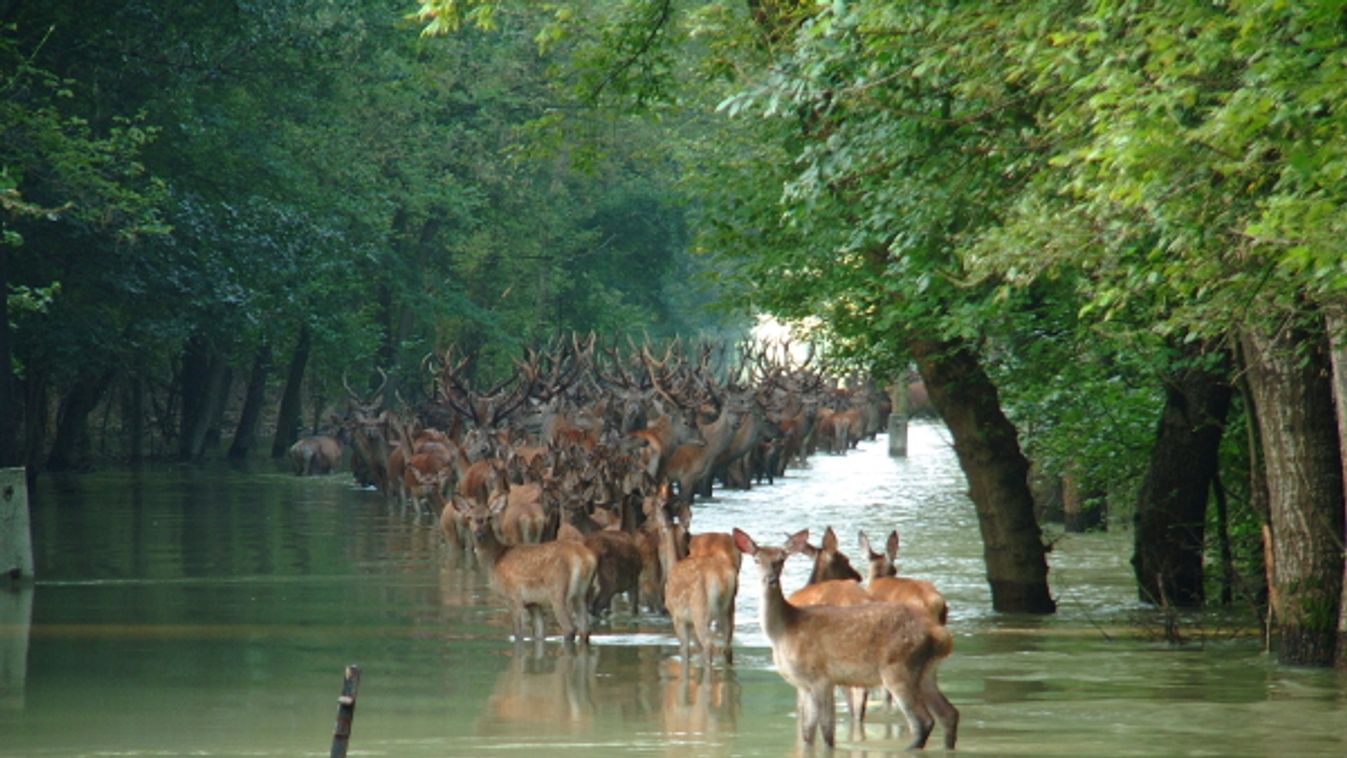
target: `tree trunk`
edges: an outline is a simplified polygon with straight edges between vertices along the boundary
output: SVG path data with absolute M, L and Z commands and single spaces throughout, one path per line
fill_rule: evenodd
M 7 305 L 10 249 L 0 241 L 0 467 L 14 467 L 22 464 L 18 441 L 19 413 L 20 406 L 17 383 L 14 379 L 12 369 L 13 363 L 8 309 Z
M 1016 430 L 1000 409 L 997 389 L 982 369 L 975 353 L 963 342 L 914 340 L 909 346 L 916 360 L 933 404 L 951 431 L 958 460 L 969 482 L 969 493 L 978 515 L 994 610 L 1007 612 L 1052 613 L 1056 608 L 1047 583 L 1046 547 L 1034 514 L 1034 504 L 1028 481 L 1029 463 L 1020 450 Z
M 113 375 L 110 369 L 99 376 L 81 375 L 62 400 L 58 414 L 56 436 L 46 462 L 46 468 L 55 471 L 66 471 L 86 468 L 91 462 L 89 451 L 88 418 L 98 404 Z
M 1177 607 L 1200 607 L 1205 600 L 1203 563 L 1205 542 L 1206 506 L 1218 468 L 1220 443 L 1233 392 L 1225 373 L 1193 367 L 1176 370 L 1165 382 L 1166 402 L 1160 419 L 1146 475 L 1138 497 L 1135 519 L 1133 564 L 1141 601 L 1159 604 L 1162 597 Z M 1184 357 L 1198 359 L 1203 349 L 1197 345 Z
M 1333 664 L 1343 587 L 1344 493 L 1338 434 L 1334 412 L 1327 339 L 1322 324 L 1287 326 L 1272 334 L 1251 327 L 1241 334 L 1241 343 L 1265 460 L 1270 511 L 1272 596 L 1279 638 L 1279 658 L 1282 663 L 1323 666 Z
M 50 373 L 45 365 L 29 363 L 26 367 L 24 382 L 24 414 L 23 457 L 30 476 L 36 475 L 43 467 L 43 453 L 46 449 L 49 417 L 49 381 Z
M 233 384 L 234 372 L 224 356 L 216 354 L 212 366 L 214 371 L 217 363 L 221 364 L 223 375 L 219 382 L 219 386 L 213 389 L 207 415 L 206 431 L 203 444 L 203 450 L 218 449 L 223 436 L 223 428 L 225 413 Z
M 134 366 L 128 379 L 122 401 L 122 411 L 125 434 L 125 451 L 128 461 L 133 464 L 140 464 L 144 458 L 146 407 L 146 384 L 145 355 L 137 355 Z
M 247 458 L 255 443 L 257 426 L 265 400 L 265 393 L 272 356 L 269 343 L 264 342 L 258 349 L 255 355 L 235 436 L 227 455 L 231 460 L 242 460 Z
M 1347 445 L 1347 306 L 1338 305 L 1328 310 L 1328 328 L 1331 350 L 1333 395 L 1335 404 L 1340 449 L 1339 457 L 1343 470 L 1344 482 L 1347 482 L 1347 449 L 1342 448 Z M 1337 629 L 1336 660 L 1338 669 L 1347 670 L 1347 574 L 1345 574 Z M 1343 569 L 1347 573 L 1347 561 Z M 1343 506 L 1347 509 L 1347 498 Z
M 186 341 L 181 359 L 181 366 L 177 382 L 181 397 L 178 434 L 179 460 L 194 460 L 191 440 L 194 428 L 203 412 L 206 404 L 204 396 L 209 382 L 210 362 L 207 344 L 204 337 L 195 333 Z
M 212 349 L 203 337 L 194 335 L 188 342 L 184 352 L 180 383 L 182 392 L 179 458 L 184 461 L 195 461 L 203 457 L 212 415 L 219 397 L 223 391 L 228 367 L 222 355 Z
M 306 324 L 301 329 L 291 360 L 278 414 L 277 425 L 272 448 L 272 458 L 281 458 L 286 454 L 290 446 L 298 439 L 301 423 L 301 387 L 311 347 L 311 336 L 309 328 Z

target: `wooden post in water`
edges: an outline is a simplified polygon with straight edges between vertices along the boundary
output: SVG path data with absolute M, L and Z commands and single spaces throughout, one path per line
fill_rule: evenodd
M 34 564 L 33 560 L 26 473 L 23 468 L 2 468 L 0 472 L 0 711 L 23 709 L 33 601 Z
M 0 584 L 24 584 L 32 582 L 34 573 L 26 474 L 23 468 L 0 468 Z
M 342 690 L 338 700 L 339 706 L 336 725 L 330 754 L 331 758 L 345 758 L 350 739 L 351 729 L 360 677 L 360 670 L 358 666 L 350 665 L 346 667 Z
M 900 377 L 890 386 L 891 402 L 891 411 L 888 423 L 889 453 L 890 457 L 906 457 L 908 446 L 908 403 L 906 382 L 904 378 Z

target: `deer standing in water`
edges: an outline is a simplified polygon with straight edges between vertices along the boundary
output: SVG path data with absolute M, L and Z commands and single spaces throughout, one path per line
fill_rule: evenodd
M 559 540 L 538 544 L 505 545 L 500 541 L 494 524 L 505 504 L 503 499 L 497 499 L 492 510 L 455 495 L 454 506 L 465 514 L 481 564 L 487 568 L 492 586 L 507 602 L 511 611 L 514 635 L 517 640 L 523 640 L 526 620 L 531 618 L 535 640 L 543 639 L 543 603 L 551 606 L 567 643 L 573 642 L 577 635 L 584 644 L 589 642 L 589 613 L 587 602 L 597 569 L 597 559 L 593 552 L 579 541 Z
M 835 745 L 834 687 L 884 687 L 896 699 L 915 737 L 910 748 L 924 748 L 937 719 L 944 730 L 946 749 L 955 748 L 959 713 L 940 690 L 936 678 L 938 664 L 952 651 L 953 641 L 949 631 L 922 609 L 911 605 L 882 602 L 842 607 L 826 606 L 795 607 L 786 601 L 780 584 L 781 572 L 789 552 L 788 548 L 759 547 L 747 533 L 734 529 L 735 546 L 755 561 L 763 587 L 762 626 L 772 645 L 774 662 L 782 676 L 796 687 L 801 707 L 799 714 L 801 740 L 810 745 L 819 730 L 829 748 Z
M 862 530 L 859 534 L 860 547 L 870 562 L 867 591 L 877 600 L 915 603 L 925 608 L 942 624 L 947 623 L 948 608 L 945 598 L 930 581 L 916 578 L 898 577 L 896 559 L 899 546 L 899 535 L 895 529 L 887 537 L 884 554 L 873 550 L 867 537 Z
M 738 566 L 730 558 L 714 550 L 711 554 L 691 555 L 679 561 L 674 530 L 665 511 L 664 502 L 672 496 L 666 483 L 655 497 L 646 501 L 646 515 L 654 521 L 659 539 L 659 558 L 664 571 L 664 602 L 673 622 L 674 630 L 679 640 L 681 655 L 686 666 L 690 660 L 690 634 L 694 631 L 702 650 L 708 668 L 715 652 L 715 641 L 710 628 L 714 622 L 721 636 L 721 652 L 727 664 L 732 662 L 732 638 L 734 623 L 734 608 L 738 582 Z

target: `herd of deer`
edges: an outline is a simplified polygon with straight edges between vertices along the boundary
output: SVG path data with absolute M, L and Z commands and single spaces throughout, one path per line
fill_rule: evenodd
M 788 351 L 741 348 L 732 367 L 709 346 L 684 351 L 676 342 L 657 360 L 648 345 L 596 350 L 596 339 L 570 338 L 516 359 L 513 377 L 485 392 L 474 391 L 463 375 L 469 360 L 450 351 L 426 363 L 434 379 L 433 399 L 410 412 L 383 408 L 386 380 L 366 398 L 352 390 L 346 425 L 356 477 L 420 513 L 435 515 L 450 550 L 475 556 L 509 609 L 515 638 L 544 636 L 544 609 L 550 609 L 568 645 L 589 642 L 591 620 L 607 613 L 614 597 L 624 593 L 633 611 L 643 608 L 670 616 L 685 665 L 695 636 L 707 666 L 718 653 L 729 665 L 742 555 L 755 561 L 763 583 L 763 625 L 779 672 L 797 688 L 801 739 L 811 744 L 817 731 L 833 746 L 835 729 L 834 687 L 846 687 L 855 726 L 864 719 L 867 689 L 882 686 L 898 705 L 914 735 L 913 747 L 923 747 L 938 718 L 948 747 L 954 747 L 959 714 L 936 685 L 936 668 L 952 649 L 944 598 L 929 582 L 896 577 L 897 532 L 878 553 L 860 536 L 871 565 L 867 587 L 839 549 L 831 528 L 818 549 L 808 544 L 808 530 L 792 535 L 782 547 L 759 546 L 747 533 L 691 533 L 692 502 L 716 483 L 741 487 L 782 475 L 786 467 L 818 448 L 841 453 L 881 427 L 886 397 L 869 384 L 838 390 L 807 365 L 792 365 Z M 787 556 L 809 554 L 815 563 L 809 585 L 786 599 L 779 580 Z

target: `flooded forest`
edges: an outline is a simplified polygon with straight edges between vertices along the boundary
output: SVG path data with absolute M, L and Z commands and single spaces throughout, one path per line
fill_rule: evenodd
M 1347 657 L 1347 261 L 1344 257 L 1347 27 L 1336 4 L 983 3 L 420 0 L 0 2 L 0 717 L 0 755 L 290 755 L 325 751 L 343 667 L 364 670 L 350 749 L 390 755 L 479 754 L 509 750 L 737 755 L 948 748 L 992 754 L 1343 754 Z

